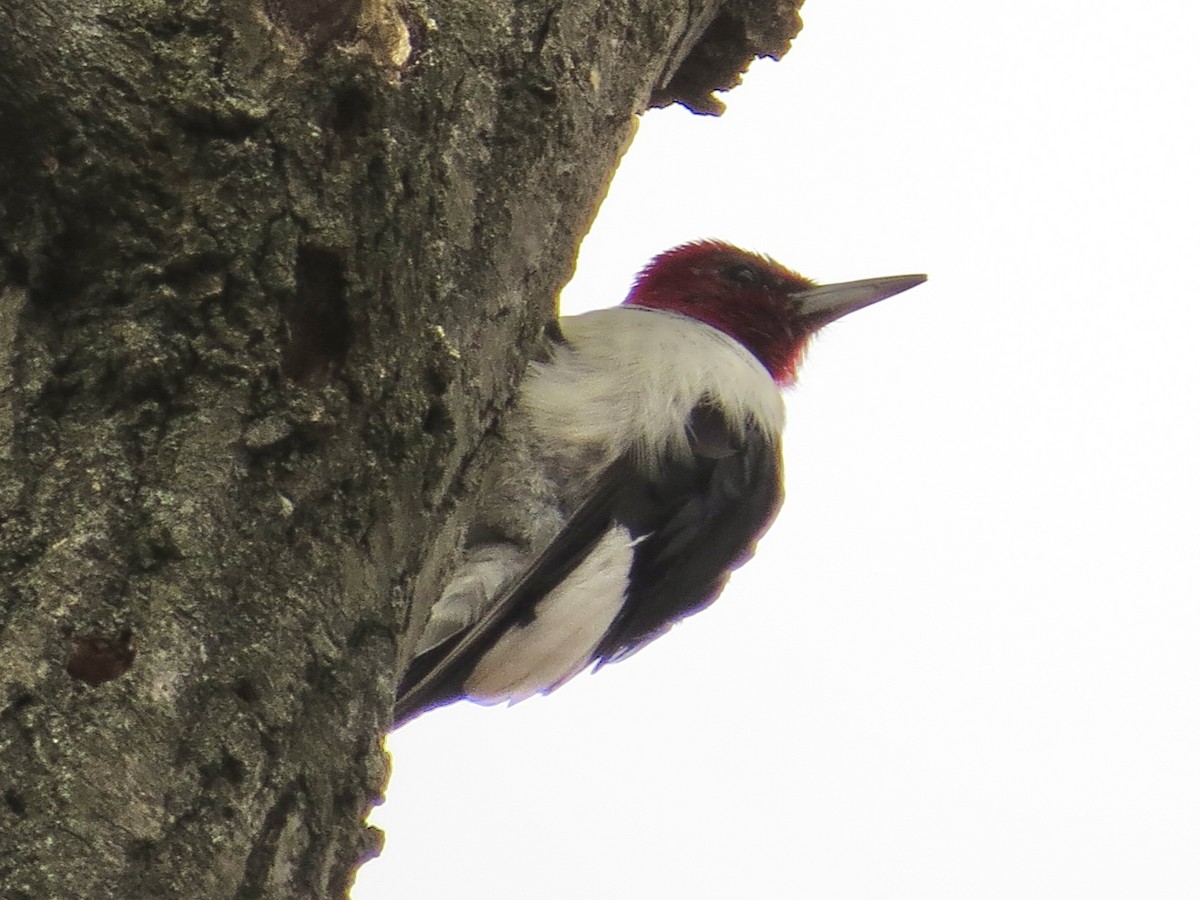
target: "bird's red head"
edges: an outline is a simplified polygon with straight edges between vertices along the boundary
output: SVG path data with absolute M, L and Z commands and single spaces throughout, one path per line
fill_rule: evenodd
M 841 316 L 925 281 L 924 275 L 900 276 L 821 287 L 769 258 L 712 239 L 685 244 L 660 254 L 639 274 L 625 304 L 683 313 L 725 332 L 751 351 L 779 385 L 792 384 L 810 338 L 818 329 Z

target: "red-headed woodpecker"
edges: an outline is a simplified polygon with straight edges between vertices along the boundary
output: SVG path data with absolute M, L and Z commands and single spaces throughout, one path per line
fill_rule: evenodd
M 778 388 L 791 384 L 808 342 L 816 330 L 840 317 L 922 283 L 925 275 L 908 275 L 820 286 L 767 258 L 712 240 L 675 247 L 642 270 L 623 306 L 561 318 L 545 358 L 530 364 L 466 534 L 462 562 L 431 613 L 399 695 L 395 717 L 399 723 L 435 706 L 463 698 L 483 703 L 513 702 L 553 690 L 586 668 L 623 659 L 712 602 L 770 524 L 782 501 L 780 450 L 785 411 Z

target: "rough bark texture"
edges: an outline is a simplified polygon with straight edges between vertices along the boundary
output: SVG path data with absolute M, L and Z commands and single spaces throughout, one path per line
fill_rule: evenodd
M 718 111 L 710 90 L 730 86 L 752 55 L 782 54 L 799 24 L 791 0 L 589 0 L 567 4 L 525 0 L 36 0 L 0 0 L 0 794 L 0 896 L 6 898 L 339 897 L 380 838 L 362 823 L 387 774 L 382 745 L 400 672 L 457 546 L 456 505 L 468 495 L 494 426 L 642 109 L 678 100 L 699 111 Z

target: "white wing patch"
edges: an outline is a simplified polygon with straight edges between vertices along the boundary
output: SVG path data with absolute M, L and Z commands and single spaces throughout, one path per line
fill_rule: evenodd
M 464 684 L 465 697 L 482 704 L 514 703 L 539 693 L 549 693 L 588 666 L 595 650 L 624 604 L 636 540 L 624 526 L 614 526 L 565 579 L 535 605 L 531 621 L 511 627 L 484 653 Z

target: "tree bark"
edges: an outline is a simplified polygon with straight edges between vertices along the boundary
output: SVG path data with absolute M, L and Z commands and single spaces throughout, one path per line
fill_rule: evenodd
M 341 897 L 359 861 L 377 852 L 381 837 L 362 820 L 381 793 L 388 767 L 382 749 L 397 682 L 458 545 L 458 504 L 470 495 L 498 421 L 640 112 L 653 103 L 682 102 L 701 112 L 720 111 L 711 90 L 731 87 L 753 55 L 781 55 L 800 24 L 792 0 L 586 0 L 582 2 L 397 0 L 0 0 L 0 828 L 0 895 L 6 898 Z

